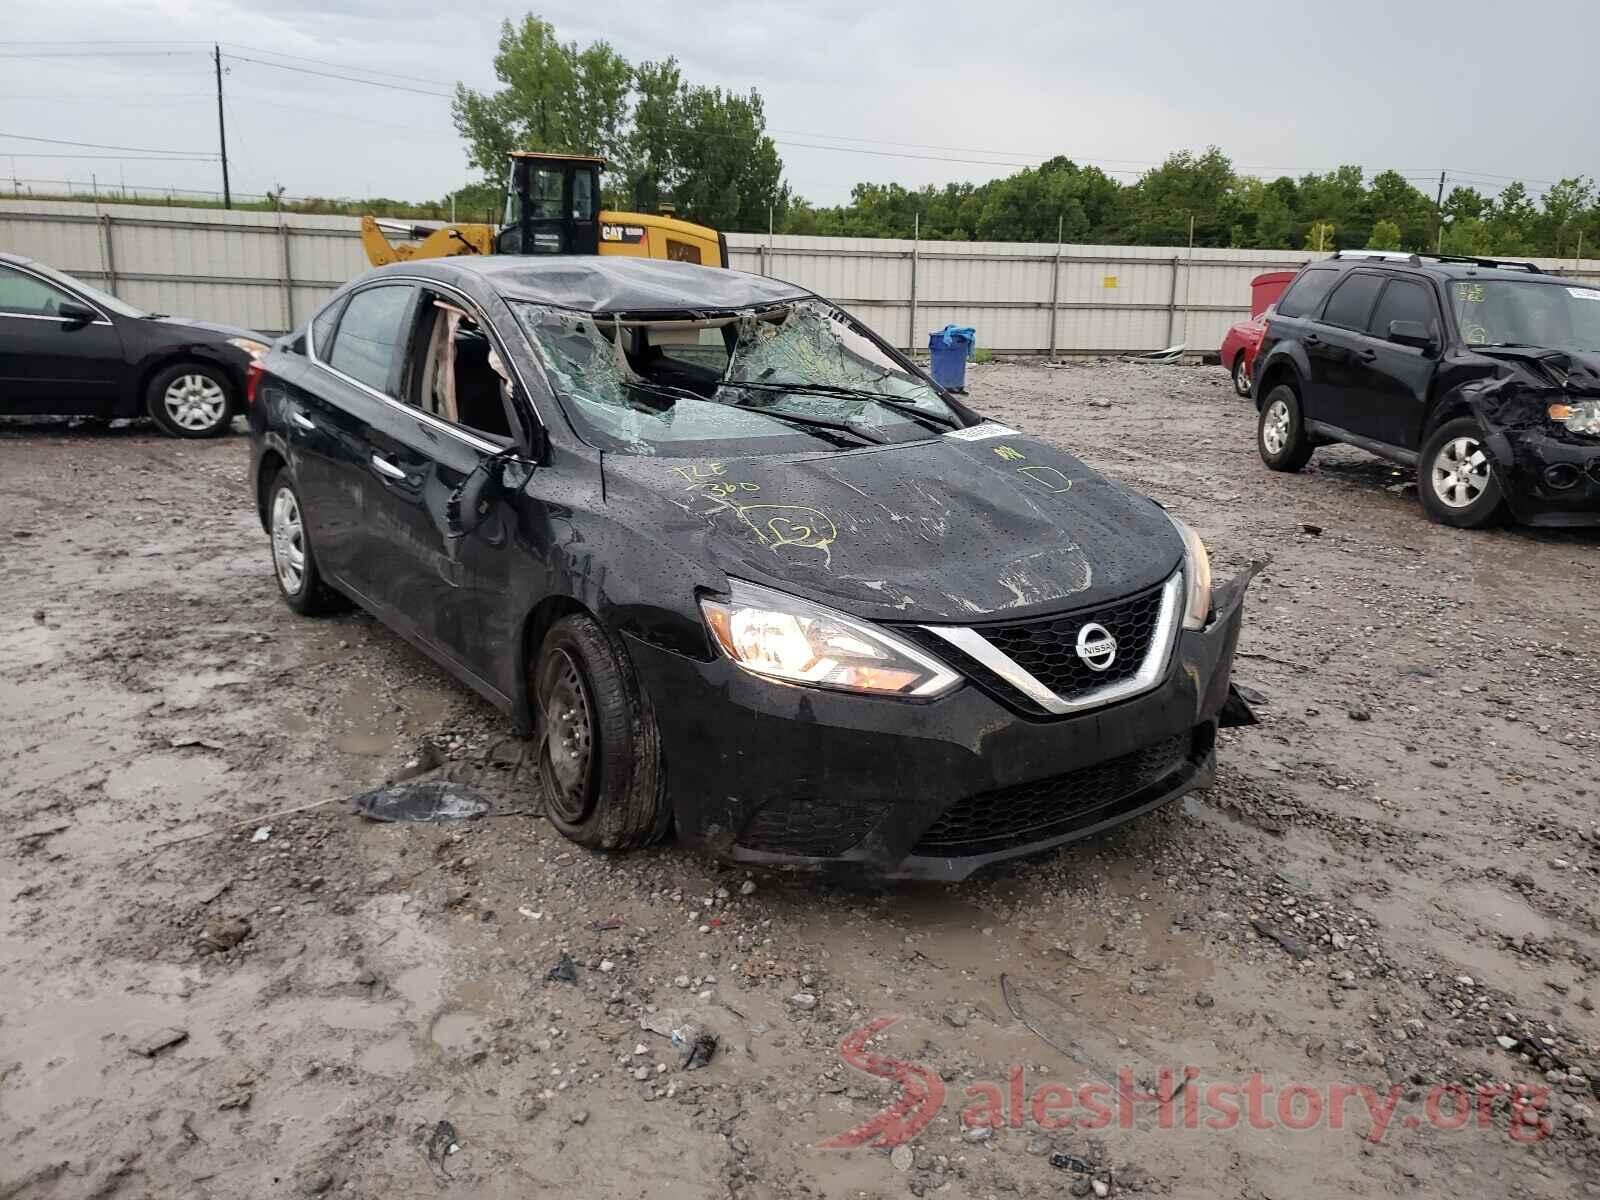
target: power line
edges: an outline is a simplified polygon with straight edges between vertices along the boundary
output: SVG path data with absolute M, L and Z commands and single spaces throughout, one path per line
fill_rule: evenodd
M 0 138 L 58 145 L 107 150 L 120 150 L 143 154 L 166 155 L 188 155 L 195 152 L 188 150 L 177 150 L 130 147 L 112 144 L 92 143 L 0 132 Z
M 391 78 L 431 84 L 442 87 L 454 87 L 453 82 L 362 67 L 352 67 L 347 64 L 235 43 L 224 42 L 221 44 L 256 53 L 318 65 L 359 71 L 365 74 L 385 76 Z
M 183 50 L 160 51 L 148 50 L 138 51 L 111 51 L 27 52 L 20 53 L 0 52 L 0 58 L 32 59 L 132 57 L 143 57 L 174 56 L 197 53 L 199 51 Z
M 446 99 L 453 98 L 451 93 L 437 92 L 391 83 L 299 67 L 229 53 L 222 56 L 233 61 L 247 62 L 275 69 L 363 84 L 370 86 Z
M 0 157 L 61 160 L 101 160 L 151 162 L 216 162 L 216 155 L 133 155 L 26 152 L 16 153 L 6 150 L 0 150 Z

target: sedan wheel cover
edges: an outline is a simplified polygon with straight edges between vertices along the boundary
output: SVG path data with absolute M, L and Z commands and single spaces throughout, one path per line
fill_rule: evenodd
M 564 649 L 556 649 L 541 665 L 537 693 L 544 718 L 544 732 L 541 764 L 550 812 L 573 826 L 587 819 L 593 807 L 594 712 L 587 684 L 575 660 Z
M 1430 473 L 1431 481 L 1435 494 L 1444 505 L 1454 509 L 1464 509 L 1476 502 L 1488 487 L 1491 475 L 1491 464 L 1480 442 L 1473 437 L 1458 437 L 1446 443 L 1432 461 Z
M 1237 390 L 1248 392 L 1251 380 L 1249 363 L 1242 356 L 1235 362 L 1234 373 L 1235 381 Z
M 297 500 L 293 492 L 285 488 L 276 493 L 273 503 L 271 530 L 274 565 L 281 584 L 286 592 L 292 596 L 297 596 L 304 586 L 305 572 L 305 547 L 303 523 Z
M 163 398 L 164 410 L 176 425 L 191 431 L 203 431 L 214 427 L 222 420 L 226 410 L 226 397 L 222 388 L 217 382 L 207 376 L 199 374 L 186 374 L 178 377 L 169 384 Z
M 1281 400 L 1276 400 L 1268 408 L 1261 429 L 1261 437 L 1264 448 L 1272 455 L 1279 455 L 1288 444 L 1290 428 L 1290 415 L 1287 405 Z

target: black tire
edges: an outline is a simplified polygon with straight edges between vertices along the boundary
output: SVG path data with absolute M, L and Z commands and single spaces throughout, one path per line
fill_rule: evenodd
M 162 431 L 174 437 L 193 439 L 219 436 L 228 430 L 238 409 L 238 395 L 233 381 L 223 369 L 193 360 L 170 365 L 157 372 L 146 389 L 146 408 L 149 415 Z
M 1263 462 L 1272 470 L 1286 472 L 1300 471 L 1311 458 L 1315 448 L 1306 431 L 1297 393 L 1288 384 L 1278 384 L 1272 388 L 1261 405 L 1257 436 L 1258 451 Z
M 1473 417 L 1460 417 L 1441 424 L 1426 440 L 1418 459 L 1417 484 L 1419 497 L 1429 517 L 1436 522 L 1460 528 L 1479 529 L 1502 522 L 1505 514 L 1504 495 L 1479 423 Z
M 558 620 L 549 630 L 532 667 L 531 693 L 536 712 L 539 771 L 545 794 L 545 813 L 562 835 L 588 848 L 613 850 L 630 849 L 658 841 L 669 832 L 671 813 L 666 801 L 658 731 L 653 712 L 621 647 L 610 639 L 600 624 L 587 614 L 572 614 Z
M 1248 362 L 1244 353 L 1240 352 L 1236 357 L 1231 368 L 1231 375 L 1234 388 L 1239 396 L 1248 398 L 1251 394 L 1251 382 Z
M 342 597 L 322 579 L 307 533 L 304 504 L 287 471 L 280 469 L 267 486 L 267 520 L 271 546 L 273 574 L 284 601 L 298 614 L 310 616 L 336 611 L 344 606 Z M 298 552 L 300 563 L 298 578 L 292 568 L 294 550 Z

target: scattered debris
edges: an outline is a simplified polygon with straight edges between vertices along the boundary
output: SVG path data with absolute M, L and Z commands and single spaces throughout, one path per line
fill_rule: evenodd
M 203 952 L 219 953 L 232 949 L 246 939 L 252 931 L 252 926 L 246 918 L 238 915 L 230 915 L 225 917 L 216 917 L 207 922 L 198 940 L 198 948 Z
M 445 1159 L 459 1151 L 458 1134 L 452 1123 L 447 1120 L 440 1120 L 427 1137 L 422 1148 L 425 1159 L 436 1175 L 448 1178 Z
M 625 924 L 622 919 L 615 917 L 594 921 L 590 927 L 592 931 L 600 932 L 617 930 L 624 928 Z
M 546 981 L 576 984 L 578 977 L 576 964 L 568 952 L 563 951 L 558 962 L 548 970 L 546 977 Z
M 690 1023 L 673 1030 L 670 1035 L 672 1043 L 680 1052 L 679 1069 L 686 1071 L 698 1069 L 709 1064 L 719 1045 L 719 1036 L 699 1025 Z
M 1082 1174 L 1090 1174 L 1096 1169 L 1093 1165 L 1078 1157 L 1062 1152 L 1057 1152 L 1050 1155 L 1048 1160 L 1051 1166 L 1057 1169 L 1066 1170 Z
M 589 1118 L 590 1114 L 588 1109 L 581 1108 L 574 1111 L 570 1114 L 570 1120 L 572 1124 L 579 1126 L 585 1125 Z
M 813 993 L 801 992 L 790 996 L 788 1003 L 792 1008 L 802 1011 L 811 1011 L 817 1007 L 818 999 Z
M 224 744 L 213 739 L 209 739 L 196 736 L 180 736 L 169 738 L 169 747 L 177 748 L 200 747 L 220 751 L 226 748 Z
M 272 832 L 272 826 L 261 826 L 256 829 L 252 835 L 251 842 L 257 844 L 266 842 L 270 839 Z
M 424 739 L 419 743 L 416 753 L 388 780 L 392 784 L 397 784 L 414 779 L 433 770 L 442 765 L 444 759 L 437 745 L 430 739 Z
M 1308 523 L 1300 523 L 1299 528 L 1303 533 L 1313 536 L 1319 536 L 1323 531 L 1323 527 L 1319 525 Z
M 353 796 L 350 802 L 356 811 L 371 820 L 382 822 L 433 823 L 470 819 L 484 815 L 490 808 L 489 803 L 460 785 L 449 781 L 427 781 L 381 788 Z
M 890 1155 L 891 1166 L 896 1170 L 903 1173 L 909 1171 L 914 1163 L 914 1154 L 910 1146 L 903 1143 L 894 1147 Z
M 175 1047 L 187 1041 L 190 1036 L 186 1030 L 175 1027 L 168 1027 L 159 1030 L 140 1039 L 129 1046 L 131 1052 L 146 1058 L 153 1058 L 164 1051 Z
M 1309 956 L 1309 950 L 1298 940 L 1288 935 L 1262 919 L 1252 917 L 1251 924 L 1258 934 L 1275 942 L 1297 960 L 1306 960 Z

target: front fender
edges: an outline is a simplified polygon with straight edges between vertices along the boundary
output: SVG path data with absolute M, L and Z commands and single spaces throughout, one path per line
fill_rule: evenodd
M 1299 391 L 1303 413 L 1306 407 L 1306 381 L 1310 376 L 1310 364 L 1303 348 L 1297 341 L 1279 338 L 1259 352 L 1253 367 L 1253 396 L 1258 412 L 1261 408 L 1266 394 L 1273 387 L 1283 382 L 1289 382 Z

